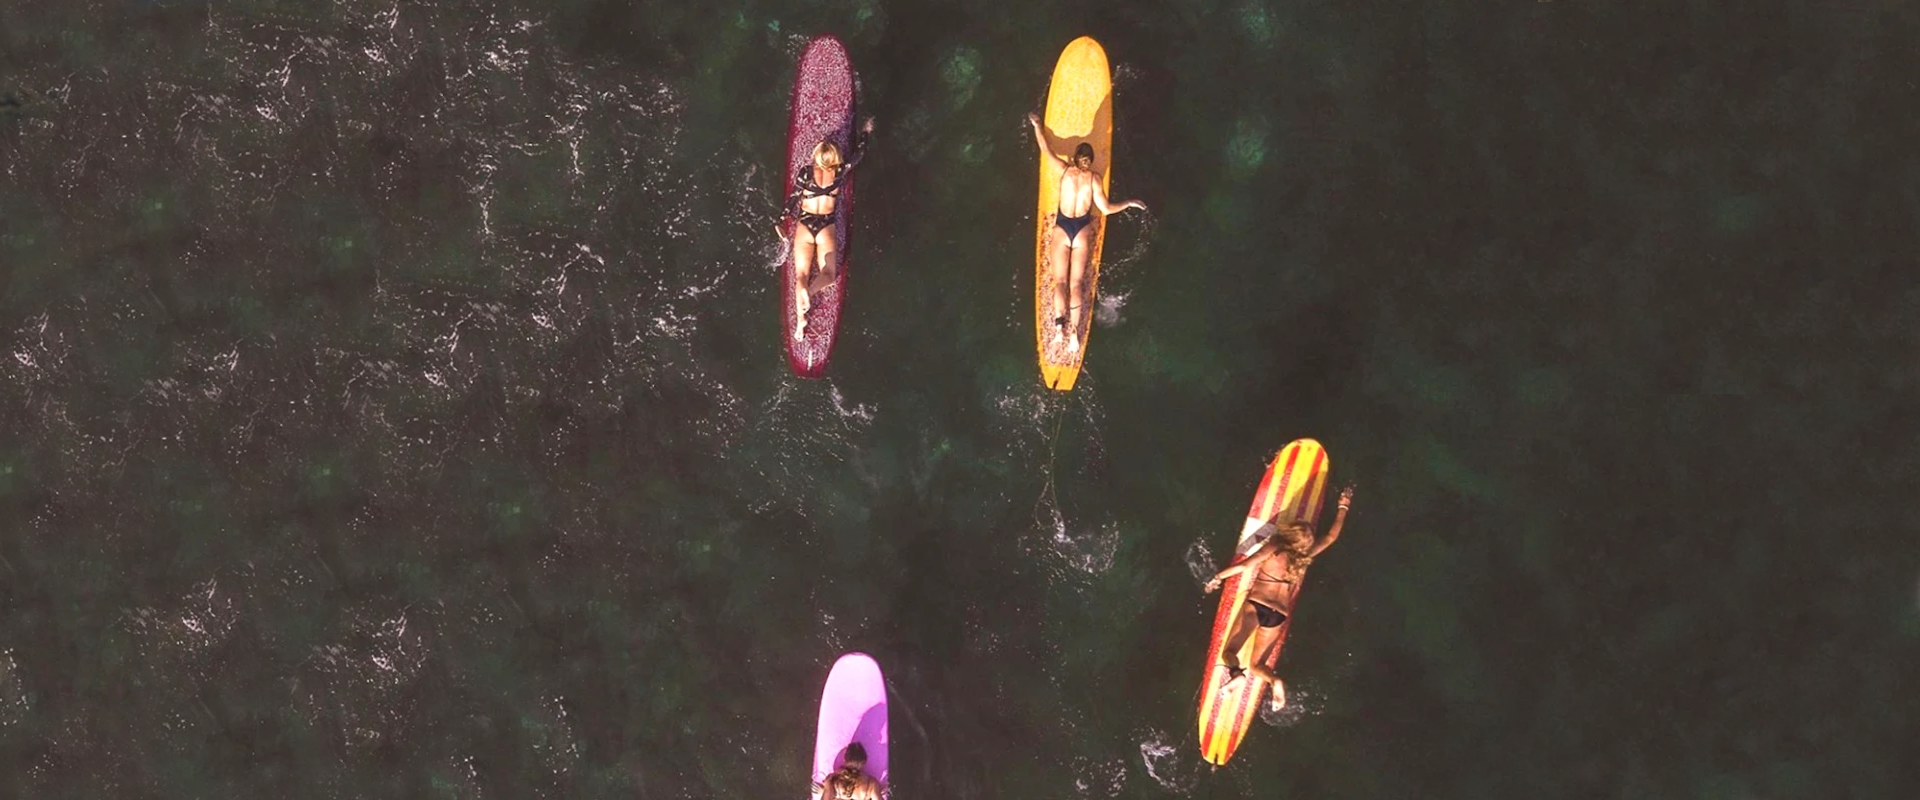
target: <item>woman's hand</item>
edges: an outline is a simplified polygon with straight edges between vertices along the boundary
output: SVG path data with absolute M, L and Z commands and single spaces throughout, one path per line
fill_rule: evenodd
M 863 133 L 871 134 L 874 129 L 874 119 L 870 117 L 865 120 L 862 127 Z
M 1144 203 L 1136 199 L 1128 202 L 1130 206 L 1143 212 L 1148 212 L 1148 207 Z
M 1351 506 L 1354 493 L 1353 487 L 1349 486 L 1342 489 L 1337 502 L 1337 506 L 1339 510 L 1344 511 L 1348 510 Z
M 1205 593 L 1212 593 L 1220 589 L 1223 584 L 1222 579 L 1217 576 L 1209 581 L 1205 586 Z

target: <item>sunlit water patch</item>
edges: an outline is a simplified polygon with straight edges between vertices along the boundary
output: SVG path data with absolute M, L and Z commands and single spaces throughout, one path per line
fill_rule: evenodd
M 1205 539 L 1195 538 L 1189 545 L 1185 552 L 1184 561 L 1191 576 L 1198 585 L 1203 586 L 1224 566 L 1213 554 Z

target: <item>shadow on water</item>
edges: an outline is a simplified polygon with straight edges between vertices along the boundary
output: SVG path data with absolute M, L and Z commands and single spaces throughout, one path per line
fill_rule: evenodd
M 892 679 L 888 679 L 887 686 L 889 708 L 897 708 L 915 733 L 917 756 L 914 760 L 918 762 L 918 786 L 909 784 L 908 788 L 911 796 L 931 796 L 938 794 L 933 779 L 935 760 L 937 753 L 916 708 L 916 704 L 904 695 Z M 900 771 L 892 767 L 895 762 L 890 762 L 890 783 L 897 787 L 902 783 Z M 890 746 L 897 750 L 899 737 L 890 733 L 891 739 Z

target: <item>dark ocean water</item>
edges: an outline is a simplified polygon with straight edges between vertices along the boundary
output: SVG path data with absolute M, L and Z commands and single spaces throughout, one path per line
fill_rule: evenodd
M 1920 16 L 1905 3 L 1508 2 L 525 2 L 4 0 L 0 19 L 0 797 L 803 797 L 818 690 L 834 657 L 855 648 L 881 660 L 894 696 L 896 798 L 1329 797 L 1904 798 L 1920 789 L 1920 504 L 1915 504 Z M 1256 727 L 1228 769 L 1202 770 L 1192 710 L 1214 604 L 1198 580 L 1226 550 L 1268 455 L 1310 435 L 1360 496 L 1341 542 L 1318 560 L 1282 665 L 1296 705 Z M 863 176 L 845 323 L 828 381 L 795 381 L 781 358 L 772 234 L 793 57 L 822 31 L 846 40 L 879 127 Z M 1116 68 L 1114 192 L 1155 209 L 1113 220 L 1088 368 L 1071 396 L 1039 387 L 1031 332 L 1034 151 L 1026 127 L 1061 47 L 1082 33 L 1102 40 Z

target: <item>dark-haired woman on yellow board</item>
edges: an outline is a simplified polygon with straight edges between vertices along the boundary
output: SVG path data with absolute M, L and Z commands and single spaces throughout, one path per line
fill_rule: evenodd
M 1069 159 L 1057 152 L 1038 115 L 1031 112 L 1028 116 L 1042 154 L 1059 162 L 1063 168 L 1050 248 L 1051 279 L 1055 303 L 1052 321 L 1056 339 L 1065 338 L 1067 353 L 1078 353 L 1081 314 L 1088 300 L 1085 296 L 1085 279 L 1091 254 L 1096 210 L 1102 217 L 1132 208 L 1145 211 L 1147 207 L 1137 199 L 1111 203 L 1103 187 L 1100 174 L 1093 170 L 1094 148 L 1082 141 Z

